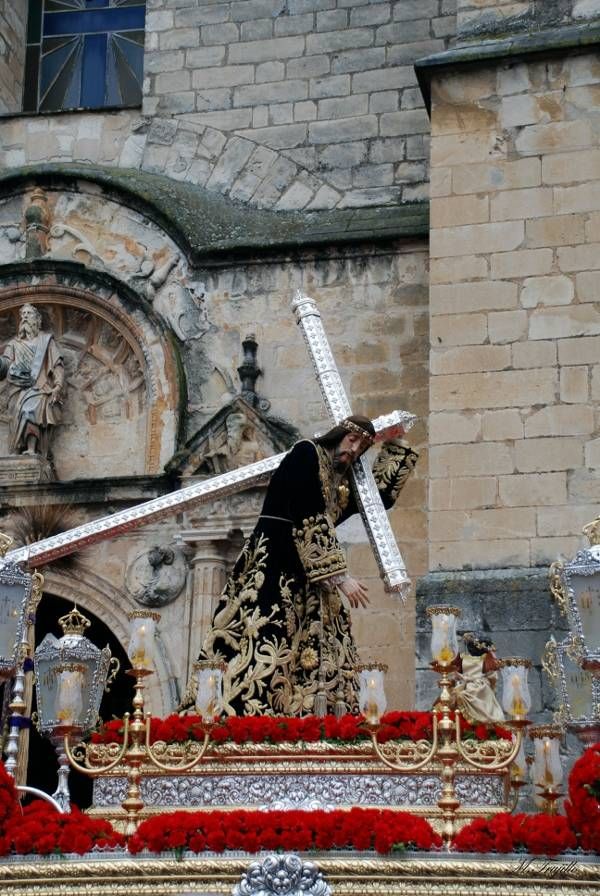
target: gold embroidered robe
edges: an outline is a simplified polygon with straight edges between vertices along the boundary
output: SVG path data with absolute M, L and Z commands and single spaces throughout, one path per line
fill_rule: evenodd
M 201 656 L 222 659 L 228 664 L 224 677 L 225 711 L 231 714 L 305 714 L 313 712 L 317 692 L 326 694 L 328 713 L 333 711 L 336 700 L 343 700 L 349 710 L 356 709 L 356 652 L 350 629 L 350 616 L 336 588 L 328 579 L 346 572 L 346 561 L 335 534 L 335 525 L 356 512 L 356 506 L 346 478 L 335 474 L 329 452 L 309 440 L 301 440 L 289 451 L 271 479 L 260 516 L 232 571 L 217 607 Z M 416 453 L 394 441 L 384 444 L 373 468 L 385 506 L 392 506 L 416 461 Z

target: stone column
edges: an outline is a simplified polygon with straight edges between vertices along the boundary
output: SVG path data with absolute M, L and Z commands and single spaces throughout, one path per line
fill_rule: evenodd
M 188 579 L 187 607 L 188 611 L 187 642 L 187 665 L 188 669 L 197 657 L 209 627 L 215 604 L 225 584 L 229 562 L 229 543 L 225 537 L 208 538 L 200 531 L 195 533 L 185 533 L 185 540 L 193 546 L 195 552 L 191 562 L 192 573 Z

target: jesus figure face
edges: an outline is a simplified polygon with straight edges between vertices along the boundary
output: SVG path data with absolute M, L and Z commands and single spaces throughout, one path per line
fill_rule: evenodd
M 360 434 L 348 431 L 334 449 L 334 456 L 333 460 L 334 468 L 339 472 L 345 472 L 351 465 L 369 446 Z

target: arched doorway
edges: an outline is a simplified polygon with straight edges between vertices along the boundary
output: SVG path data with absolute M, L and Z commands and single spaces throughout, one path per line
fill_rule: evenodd
M 125 712 L 130 711 L 133 695 L 133 679 L 124 672 L 130 665 L 125 650 L 107 625 L 87 609 L 81 610 L 92 624 L 85 634 L 95 645 L 101 648 L 108 644 L 112 654 L 119 659 L 120 669 L 109 693 L 104 693 L 99 714 L 104 721 L 115 717 L 122 717 Z M 57 763 L 55 751 L 48 740 L 32 729 L 30 739 L 28 773 L 27 783 L 48 793 L 53 793 L 57 785 Z M 36 614 L 36 648 L 48 632 L 58 637 L 64 634 L 57 620 L 71 610 L 73 603 L 55 595 L 44 593 Z M 81 808 L 89 806 L 92 800 L 92 780 L 72 771 L 70 779 L 71 800 Z M 35 691 L 33 709 L 35 708 Z

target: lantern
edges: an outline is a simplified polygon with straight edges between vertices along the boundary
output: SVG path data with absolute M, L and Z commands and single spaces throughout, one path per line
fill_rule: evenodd
M 224 663 L 209 661 L 199 661 L 194 663 L 192 669 L 196 679 L 196 694 L 195 707 L 198 714 L 208 721 L 222 714 L 223 708 L 223 674 L 226 668 Z
M 531 700 L 528 683 L 528 670 L 531 666 L 531 661 L 525 658 L 515 657 L 506 657 L 499 661 L 501 672 L 503 689 L 502 700 L 502 706 L 507 716 L 515 720 L 525 720 L 531 707 Z
M 359 673 L 359 695 L 358 699 L 360 712 L 364 715 L 369 725 L 377 725 L 387 706 L 387 701 L 384 688 L 384 676 L 388 669 L 387 665 L 374 663 L 361 665 L 356 669 Z
M 129 619 L 131 624 L 129 645 L 127 653 L 134 669 L 150 671 L 153 665 L 154 657 L 154 642 L 156 626 L 161 617 L 158 613 L 145 610 L 138 610 L 129 614 Z
M 431 649 L 432 661 L 439 666 L 450 666 L 458 654 L 458 641 L 456 631 L 456 623 L 461 614 L 460 608 L 451 606 L 439 605 L 428 607 L 426 611 L 432 622 Z

